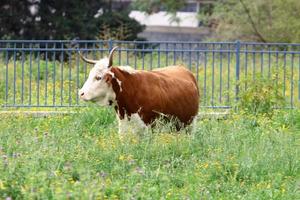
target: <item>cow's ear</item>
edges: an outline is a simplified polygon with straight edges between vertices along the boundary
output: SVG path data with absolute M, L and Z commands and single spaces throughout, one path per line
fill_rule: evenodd
M 108 74 L 107 73 L 104 77 L 105 82 L 109 84 L 109 86 L 112 82 L 112 75 Z

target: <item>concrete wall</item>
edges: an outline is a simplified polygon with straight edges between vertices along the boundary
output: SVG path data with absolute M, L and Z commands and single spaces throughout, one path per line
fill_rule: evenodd
M 210 36 L 211 34 L 208 28 L 201 27 L 197 28 L 193 28 L 175 27 L 154 26 L 153 26 L 148 26 L 145 31 L 138 35 L 141 37 L 143 37 L 150 41 L 201 41 Z

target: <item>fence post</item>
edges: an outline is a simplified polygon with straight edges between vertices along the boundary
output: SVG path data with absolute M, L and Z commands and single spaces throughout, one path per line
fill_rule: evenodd
M 108 42 L 108 48 L 109 52 L 112 50 L 113 46 L 113 41 L 110 39 Z
M 241 45 L 240 41 L 236 41 L 236 81 L 235 96 L 236 102 L 238 101 L 239 97 L 238 98 L 239 92 L 239 86 L 240 70 L 240 45 Z

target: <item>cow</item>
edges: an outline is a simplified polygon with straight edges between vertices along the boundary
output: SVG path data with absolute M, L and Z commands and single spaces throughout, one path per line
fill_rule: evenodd
M 119 123 L 119 133 L 123 134 L 129 131 L 128 124 L 132 123 L 137 127 L 131 131 L 136 132 L 152 126 L 154 121 L 161 117 L 168 119 L 175 119 L 177 130 L 185 127 L 191 123 L 197 115 L 199 104 L 199 91 L 195 77 L 189 70 L 182 66 L 170 66 L 150 71 L 141 70 L 137 70 L 127 66 L 113 66 L 113 54 L 117 47 L 114 47 L 110 52 L 108 58 L 104 58 L 99 60 L 92 60 L 85 57 L 79 52 L 82 59 L 86 62 L 94 65 L 90 72 L 88 77 L 82 88 L 79 91 L 79 96 L 81 100 L 94 102 L 102 106 L 111 106 L 115 109 Z

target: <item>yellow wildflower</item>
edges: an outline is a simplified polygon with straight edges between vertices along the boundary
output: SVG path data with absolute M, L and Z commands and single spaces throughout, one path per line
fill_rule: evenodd
M 5 187 L 3 182 L 0 180 L 0 190 L 3 190 L 7 188 Z
M 124 161 L 125 160 L 125 156 L 124 155 L 120 155 L 119 158 L 119 160 Z

